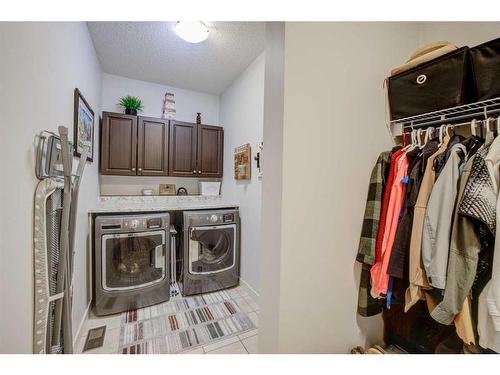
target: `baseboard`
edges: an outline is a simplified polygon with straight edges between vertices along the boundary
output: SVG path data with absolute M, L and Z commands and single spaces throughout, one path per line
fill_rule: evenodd
M 76 333 L 74 337 L 73 338 L 73 346 L 76 346 L 77 341 L 80 336 L 80 334 L 84 324 L 88 317 L 92 301 L 90 301 L 87 306 L 84 313 L 82 318 L 80 322 Z
M 259 301 L 259 293 L 247 282 L 242 278 L 240 276 L 240 283 L 243 287 L 247 289 L 247 290 L 254 300 L 257 302 Z

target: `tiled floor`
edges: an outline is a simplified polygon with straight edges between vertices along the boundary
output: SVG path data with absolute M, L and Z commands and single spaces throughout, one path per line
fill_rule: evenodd
M 75 348 L 75 353 L 82 353 L 83 348 L 87 335 L 89 329 L 101 326 L 106 325 L 106 331 L 104 343 L 102 347 L 87 351 L 83 354 L 115 354 L 118 348 L 120 332 L 120 314 L 113 315 L 105 317 L 97 317 L 91 312 L 89 318 L 84 324 L 82 328 L 81 333 L 77 340 Z M 257 329 L 223 340 L 187 351 L 182 354 L 257 354 L 258 329 Z M 238 286 L 238 287 L 230 289 L 228 291 L 243 311 L 247 313 L 249 317 L 254 323 L 257 328 L 258 326 L 258 316 L 259 312 L 258 305 L 252 297 L 251 292 L 244 286 Z

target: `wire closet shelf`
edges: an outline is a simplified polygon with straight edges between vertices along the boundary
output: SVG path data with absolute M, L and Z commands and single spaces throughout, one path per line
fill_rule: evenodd
M 431 126 L 436 126 L 446 124 L 456 124 L 457 122 L 475 119 L 482 119 L 486 120 L 489 116 L 500 113 L 500 97 L 495 98 L 473 103 L 463 105 L 426 113 L 391 121 L 389 123 L 390 127 L 398 126 L 402 127 L 403 133 L 414 129 L 424 129 Z

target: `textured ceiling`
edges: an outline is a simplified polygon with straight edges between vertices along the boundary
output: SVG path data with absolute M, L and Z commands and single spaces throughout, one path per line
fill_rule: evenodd
M 214 94 L 221 94 L 244 69 L 264 50 L 265 30 L 265 22 L 205 22 L 209 29 L 208 39 L 202 43 L 194 44 L 183 41 L 174 31 L 175 22 L 89 22 L 88 26 L 102 67 L 105 72 L 131 78 Z

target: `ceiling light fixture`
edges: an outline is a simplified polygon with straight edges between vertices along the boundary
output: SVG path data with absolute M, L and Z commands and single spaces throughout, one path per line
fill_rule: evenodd
M 201 22 L 191 22 L 179 21 L 175 26 L 175 31 L 181 38 L 190 43 L 199 43 L 207 39 L 209 31 L 205 24 Z

